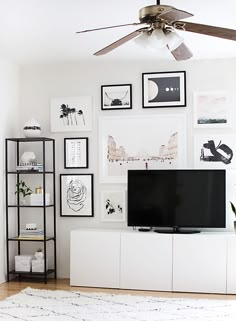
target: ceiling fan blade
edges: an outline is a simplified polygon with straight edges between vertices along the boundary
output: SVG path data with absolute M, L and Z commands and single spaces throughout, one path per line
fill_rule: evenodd
M 181 22 L 176 21 L 173 25 L 176 29 L 188 31 L 190 32 L 202 34 L 225 39 L 232 40 L 236 41 L 236 30 L 207 25 L 200 24 L 187 22 Z
M 141 32 L 146 31 L 150 28 L 142 28 L 137 30 L 123 37 L 107 46 L 95 53 L 93 54 L 96 56 L 104 55 L 105 54 L 113 50 L 127 42 L 132 39 L 138 36 Z
M 179 46 L 179 47 L 172 51 L 171 52 L 171 53 L 177 61 L 186 60 L 192 57 L 193 55 L 189 48 L 183 43 Z M 167 46 L 168 48 L 168 45 Z
M 127 26 L 133 26 L 142 24 L 144 24 L 140 22 L 138 23 L 133 23 L 125 24 L 110 26 L 98 28 L 85 30 L 75 32 L 79 34 L 80 33 L 84 33 L 89 32 L 102 30 L 115 28 Z
M 165 20 L 172 21 L 172 22 L 178 20 L 185 19 L 194 15 L 190 13 L 185 11 L 174 8 L 172 8 L 168 11 L 163 13 L 164 14 L 159 14 L 159 16 L 160 18 Z

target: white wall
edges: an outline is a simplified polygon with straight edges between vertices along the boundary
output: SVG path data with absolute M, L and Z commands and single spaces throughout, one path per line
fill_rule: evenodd
M 232 108 L 236 102 L 235 82 L 233 70 L 236 70 L 236 59 L 222 60 L 177 62 L 149 61 L 137 61 L 117 62 L 98 60 L 92 62 L 86 61 L 78 64 L 42 65 L 31 65 L 25 66 L 21 69 L 20 88 L 20 119 L 21 127 L 32 117 L 36 118 L 42 126 L 43 136 L 49 136 L 56 139 L 57 206 L 58 263 L 59 277 L 69 277 L 69 238 L 71 230 L 81 227 L 98 227 L 117 228 L 126 227 L 125 223 L 112 224 L 100 222 L 100 190 L 108 188 L 120 188 L 116 184 L 108 185 L 99 183 L 98 136 L 98 116 L 161 114 L 172 113 L 187 114 L 187 141 L 188 167 L 193 167 L 193 135 L 199 133 L 204 133 L 208 130 L 193 129 L 193 91 L 206 91 L 229 90 Z M 174 71 L 187 70 L 187 108 L 171 108 L 142 109 L 142 72 Z M 94 173 L 95 177 L 94 187 L 95 195 L 95 216 L 91 218 L 63 218 L 59 216 L 59 173 Z M 75 97 L 88 94 L 93 97 L 93 132 L 73 133 L 50 133 L 50 99 L 54 97 Z M 120 84 L 131 83 L 133 87 L 133 109 L 120 111 L 101 111 L 101 99 L 100 95 L 101 85 Z M 64 137 L 74 137 L 89 136 L 89 169 L 80 170 L 64 170 L 64 152 L 63 141 Z M 236 134 L 235 111 L 232 115 L 232 129 L 221 129 L 221 133 Z M 217 134 L 217 129 L 211 129 L 212 133 Z
M 6 260 L 5 259 L 6 254 L 5 227 L 5 160 L 5 151 L 5 144 L 4 139 L 7 137 L 12 137 L 17 136 L 18 130 L 18 76 L 19 72 L 17 66 L 7 62 L 0 59 L 0 108 L 1 112 L 0 123 L 0 155 L 1 153 L 0 162 L 0 191 L 1 189 L 0 198 L 0 283 L 2 283 L 5 279 Z

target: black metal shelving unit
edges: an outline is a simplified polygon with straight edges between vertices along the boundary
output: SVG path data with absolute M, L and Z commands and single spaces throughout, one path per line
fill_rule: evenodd
M 41 277 L 46 284 L 50 274 L 54 274 L 54 278 L 57 279 L 56 248 L 56 207 L 55 184 L 55 140 L 50 138 L 40 137 L 34 138 L 7 138 L 5 141 L 6 186 L 6 237 L 7 241 L 6 244 L 7 266 L 7 281 L 12 280 L 11 276 L 19 276 L 20 278 L 25 276 L 30 277 Z M 19 256 L 22 252 L 21 245 L 22 242 L 39 242 L 43 243 L 44 257 L 44 272 L 31 272 L 17 271 L 10 269 L 10 250 L 9 246 L 10 242 L 17 242 L 17 251 Z M 42 175 L 43 201 L 43 205 L 21 205 L 19 195 L 17 195 L 16 204 L 9 204 L 9 179 L 10 175 L 15 176 L 15 182 L 19 183 L 21 175 Z M 42 210 L 42 213 L 44 236 L 38 239 L 32 238 L 26 238 L 19 237 L 21 226 L 21 215 L 23 215 L 24 208 L 29 208 L 33 209 L 37 208 Z M 30 170 L 18 171 L 11 167 L 19 165 L 20 159 L 20 147 L 26 143 L 41 144 L 41 147 L 43 170 L 39 172 Z M 9 211 L 15 209 L 16 215 L 17 235 L 11 236 L 9 230 Z M 46 175 L 52 175 L 52 190 L 53 194 L 51 204 L 46 206 Z M 53 268 L 47 270 L 47 246 L 48 242 L 53 242 L 53 260 L 54 264 Z M 53 215 L 52 222 L 53 220 L 53 235 L 47 235 L 47 219 L 48 215 Z M 50 149 L 52 157 L 50 159 L 50 170 L 46 169 L 46 147 Z M 15 160 L 12 162 L 12 155 L 8 153 L 11 147 L 15 151 Z M 47 213 L 47 209 L 51 209 L 52 213 Z M 9 166 L 10 160 L 14 165 Z M 10 144 L 16 145 L 14 146 L 10 146 Z

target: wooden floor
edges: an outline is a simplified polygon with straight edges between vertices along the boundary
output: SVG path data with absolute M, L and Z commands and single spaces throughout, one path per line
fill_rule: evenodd
M 101 292 L 118 294 L 145 295 L 165 297 L 180 298 L 194 298 L 217 299 L 222 299 L 226 300 L 230 299 L 236 300 L 236 295 L 225 295 L 207 294 L 185 293 L 166 292 L 146 291 L 121 290 L 115 289 L 94 288 L 78 287 L 71 287 L 69 284 L 69 279 L 56 279 L 58 280 L 50 279 L 47 284 L 36 282 L 23 281 L 15 280 L 1 284 L 0 285 L 0 301 L 10 296 L 15 294 L 28 287 L 40 289 L 57 290 L 75 291 L 92 292 Z

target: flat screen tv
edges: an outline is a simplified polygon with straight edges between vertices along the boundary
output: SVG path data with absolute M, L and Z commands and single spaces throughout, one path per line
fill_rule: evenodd
M 181 228 L 225 228 L 225 170 L 172 169 L 174 170 L 128 170 L 128 226 L 139 227 L 162 227 L 167 228 L 165 232 L 176 232 L 181 231 Z

